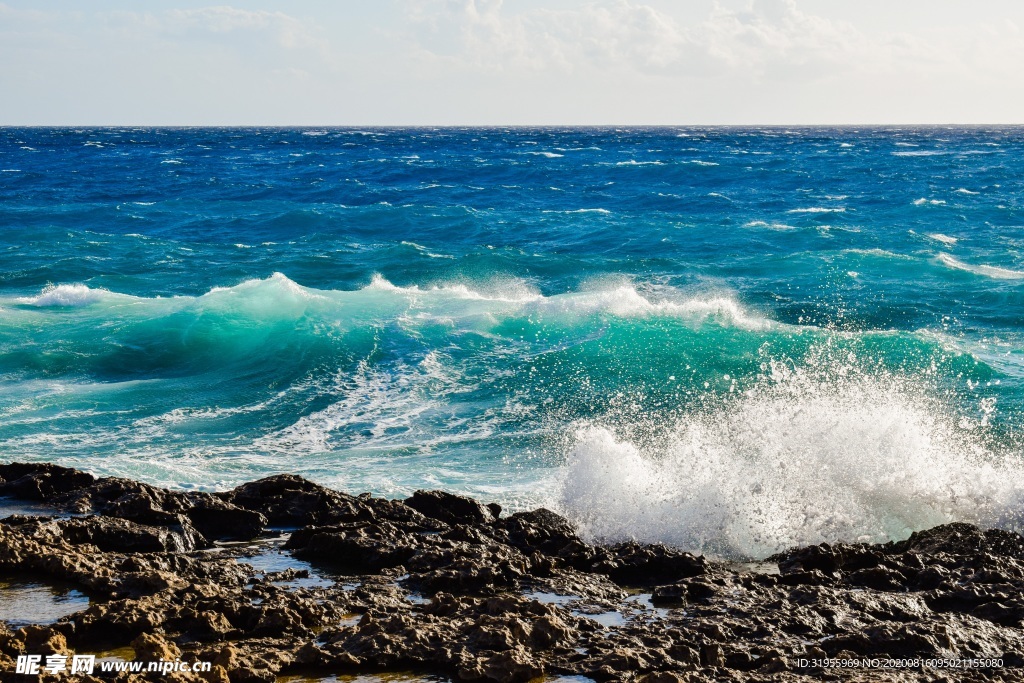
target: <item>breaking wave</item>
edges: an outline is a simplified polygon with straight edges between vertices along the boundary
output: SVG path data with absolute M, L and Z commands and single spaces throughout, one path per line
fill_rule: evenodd
M 984 435 L 985 420 L 968 422 L 926 395 L 917 383 L 892 375 L 849 374 L 846 369 L 833 376 L 772 362 L 770 371 L 752 389 L 654 428 L 652 436 L 627 438 L 614 420 L 582 423 L 572 438 L 556 505 L 594 538 L 612 541 L 630 539 L 671 544 L 688 550 L 730 558 L 762 558 L 789 547 L 824 542 L 878 542 L 905 538 L 913 531 L 956 520 L 988 526 L 1013 526 L 1019 521 L 1024 490 L 1024 463 L 990 444 Z
M 977 265 L 969 264 L 959 260 L 948 254 L 942 253 L 936 258 L 944 265 L 952 269 L 964 271 L 994 279 L 1005 280 L 1015 280 L 1024 279 L 1024 271 L 1019 271 L 985 264 Z

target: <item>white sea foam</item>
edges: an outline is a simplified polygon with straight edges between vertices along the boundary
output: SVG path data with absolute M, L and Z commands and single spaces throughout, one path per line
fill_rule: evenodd
M 381 276 L 376 274 L 365 290 L 390 292 L 420 299 L 428 297 L 496 302 L 515 305 L 501 310 L 505 315 L 568 316 L 607 314 L 619 317 L 649 317 L 656 316 L 675 317 L 697 323 L 713 320 L 747 329 L 768 329 L 773 322 L 748 311 L 732 298 L 720 295 L 689 296 L 670 288 L 643 293 L 632 283 L 599 283 L 581 291 L 545 296 L 521 281 L 512 279 L 477 285 L 476 289 L 460 283 L 422 288 L 416 285 L 405 287 L 396 286 Z
M 621 284 L 536 299 L 531 305 L 538 315 L 553 316 L 608 314 L 624 318 L 661 317 L 673 317 L 699 324 L 713 320 L 727 325 L 754 330 L 766 330 L 773 325 L 772 321 L 749 312 L 733 299 L 726 296 L 685 297 L 674 291 L 663 292 L 661 298 L 654 293 L 643 294 L 633 284 Z
M 950 236 L 940 233 L 929 233 L 925 236 L 931 239 L 951 246 L 956 244 L 959 240 L 958 238 Z
M 247 280 L 237 285 L 229 287 L 213 287 L 203 297 L 213 297 L 217 295 L 239 295 L 256 292 L 274 292 L 292 297 L 309 298 L 322 296 L 322 292 L 301 286 L 280 272 L 276 272 L 266 279 L 255 279 Z
M 847 209 L 844 207 L 808 207 L 806 208 L 802 208 L 792 209 L 786 212 L 795 214 L 804 213 L 816 214 L 819 213 L 844 213 Z
M 1006 280 L 1013 280 L 1024 279 L 1024 271 L 1019 271 L 985 264 L 979 265 L 969 264 L 959 260 L 951 255 L 944 253 L 940 253 L 937 258 L 940 262 L 948 267 L 995 279 Z
M 981 194 L 976 191 L 972 191 L 965 188 L 958 188 L 955 192 L 960 194 L 969 195 L 976 195 Z
M 929 205 L 942 205 L 946 204 L 946 200 L 938 200 L 923 198 L 918 199 L 914 200 L 913 204 L 917 206 L 928 204 Z
M 430 258 L 436 258 L 453 259 L 456 257 L 446 254 L 440 254 L 429 251 L 425 246 L 409 241 L 402 241 L 401 244 L 407 246 L 414 248 L 417 251 Z
M 404 287 L 395 285 L 379 274 L 375 274 L 371 279 L 371 283 L 364 288 L 365 291 L 374 291 L 391 292 L 411 297 L 441 297 L 445 298 L 520 303 L 543 298 L 541 294 L 521 280 L 509 279 L 496 280 L 481 286 L 479 291 L 461 283 L 439 285 L 423 288 L 417 285 Z
M 894 156 L 903 157 L 916 157 L 939 156 L 950 155 L 952 152 L 940 150 L 915 150 L 913 151 L 900 151 L 890 153 Z
M 541 212 L 544 213 L 559 213 L 568 214 L 591 213 L 599 213 L 608 215 L 612 213 L 610 210 L 602 208 L 579 208 L 581 209 L 567 210 L 554 210 L 546 209 Z
M 273 452 L 306 453 L 326 452 L 341 447 L 374 447 L 404 445 L 423 447 L 443 441 L 455 441 L 465 438 L 485 438 L 488 434 L 474 428 L 463 429 L 460 418 L 449 414 L 434 417 L 445 425 L 443 429 L 432 429 L 428 424 L 430 415 L 442 410 L 450 393 L 468 390 L 460 373 L 449 365 L 438 351 L 430 351 L 419 363 L 412 365 L 403 363 L 393 367 L 379 367 L 362 360 L 351 374 L 339 374 L 332 380 L 333 386 L 320 389 L 341 397 L 324 409 L 303 417 L 290 426 L 259 439 L 253 444 L 256 448 Z
M 843 540 L 873 542 L 904 538 L 913 531 L 952 521 L 965 521 L 988 526 L 1016 524 L 1024 491 L 1024 465 L 985 448 L 978 423 L 965 427 L 905 381 L 894 378 L 856 376 L 816 377 L 775 363 L 762 384 L 715 407 L 683 417 L 648 439 L 622 437 L 614 422 L 582 424 L 570 444 L 556 505 L 590 537 L 614 542 L 627 539 L 667 543 L 696 552 L 736 558 L 760 558 L 791 546 Z
M 309 315 L 336 321 L 357 321 L 352 315 L 393 315 L 409 319 L 478 320 L 472 326 L 480 331 L 501 318 L 526 317 L 538 320 L 608 315 L 623 318 L 667 317 L 698 326 L 707 323 L 764 331 L 780 324 L 749 310 L 728 294 L 709 292 L 696 294 L 660 285 L 639 285 L 618 279 L 594 282 L 577 291 L 544 295 L 528 282 L 514 277 L 497 278 L 481 282 L 454 282 L 425 286 L 398 286 L 376 273 L 366 287 L 356 291 L 314 289 L 302 286 L 279 272 L 267 278 L 247 280 L 233 286 L 215 287 L 200 296 L 141 298 L 77 284 L 48 285 L 38 296 L 18 298 L 16 303 L 42 307 L 80 307 L 103 301 L 160 304 L 161 314 L 193 307 L 214 311 L 223 309 L 261 319 L 295 319 Z M 408 241 L 408 246 L 427 254 L 423 246 Z M 347 311 L 341 318 L 336 317 L 342 307 Z
M 755 220 L 744 224 L 744 227 L 751 228 L 757 227 L 774 230 L 785 231 L 798 229 L 794 226 L 791 226 L 787 224 L 775 222 L 771 223 L 761 220 Z
M 852 248 L 843 250 L 842 253 L 847 254 L 851 254 L 880 257 L 890 259 L 911 259 L 912 257 L 875 247 L 876 248 Z
M 100 289 L 93 289 L 83 284 L 48 285 L 38 296 L 20 299 L 19 302 L 41 307 L 80 307 L 95 303 L 103 299 L 105 295 L 111 294 L 106 290 Z

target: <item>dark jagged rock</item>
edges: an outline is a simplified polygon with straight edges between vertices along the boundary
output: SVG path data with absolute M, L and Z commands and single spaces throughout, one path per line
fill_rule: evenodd
M 409 560 L 416 551 L 416 539 L 389 522 L 372 525 L 331 526 L 325 527 L 306 527 L 293 533 L 285 545 L 287 549 L 293 550 L 296 557 L 325 561 L 355 573 L 379 572 L 384 569 L 397 567 Z
M 516 513 L 504 521 L 503 526 L 512 545 L 528 552 L 537 551 L 553 554 L 558 553 L 571 544 L 580 543 L 575 530 L 567 520 L 551 511 L 543 508 L 532 511 Z
M 479 524 L 493 520 L 496 516 L 491 509 L 472 499 L 440 491 L 426 491 L 420 490 L 403 502 L 407 505 L 426 516 L 450 524 Z
M 90 474 L 77 470 L 50 464 L 36 464 L 13 463 L 0 466 L 0 496 L 7 496 L 24 500 L 47 501 L 58 495 L 91 485 L 96 479 Z
M 326 488 L 295 475 L 276 475 L 242 485 L 221 495 L 224 500 L 244 509 L 261 513 L 272 525 L 291 528 L 310 525 L 324 525 L 360 522 L 392 521 L 424 523 L 425 518 L 419 513 L 401 502 L 367 496 L 353 496 Z
M 605 571 L 617 583 L 634 586 L 645 586 L 702 575 L 707 569 L 707 561 L 702 557 L 696 557 L 691 554 L 674 550 L 661 545 L 647 546 L 632 542 L 615 546 L 611 550 L 611 557 L 606 565 L 602 563 L 593 567 L 597 571 Z
M 185 523 L 185 528 L 178 526 L 173 529 L 139 524 L 123 519 L 95 516 L 91 517 L 52 520 L 29 517 L 8 519 L 7 524 L 13 526 L 20 532 L 41 540 L 63 541 L 71 545 L 91 544 L 104 552 L 136 553 L 171 552 L 189 552 L 208 545 L 206 539 Z
M 272 683 L 284 674 L 304 672 L 317 676 L 408 670 L 438 673 L 452 679 L 515 683 L 543 676 L 582 676 L 599 682 L 758 681 L 818 680 L 895 681 L 1024 680 L 1024 538 L 1012 532 L 952 524 L 913 534 L 905 541 L 875 545 L 835 543 L 793 549 L 773 557 L 779 574 L 751 573 L 662 546 L 637 544 L 594 545 L 580 538 L 569 521 L 544 508 L 500 518 L 500 509 L 442 492 L 419 492 L 404 502 L 335 492 L 294 476 L 273 476 L 218 495 L 174 492 L 122 479 L 95 479 L 84 473 L 48 465 L 0 465 L 0 491 L 89 516 L 48 518 L 13 516 L 0 521 L 0 574 L 71 583 L 90 595 L 91 606 L 54 624 L 11 629 L 0 621 L 0 671 L 7 673 L 20 653 L 57 654 L 127 647 L 140 659 L 209 660 L 214 670 L 205 674 L 138 675 L 130 680 L 211 683 Z M 260 573 L 245 563 L 258 547 L 230 546 L 199 552 L 212 539 L 248 537 L 269 524 L 296 527 L 282 548 L 341 574 L 333 585 L 306 567 Z M 1001 661 L 1001 668 L 826 669 L 820 664 L 829 658 L 970 659 Z M 626 588 L 651 591 L 630 598 Z
M 170 491 L 127 479 L 117 478 L 97 479 L 88 473 L 47 464 L 14 463 L 0 466 L 0 496 L 45 502 L 60 510 L 76 514 L 97 514 L 129 520 L 145 525 L 177 527 L 183 535 L 188 535 L 191 527 L 206 539 L 248 540 L 260 534 L 267 524 L 266 518 L 258 512 L 235 506 L 209 493 Z
M 684 585 L 675 584 L 671 585 L 660 586 L 654 589 L 651 600 L 653 605 L 664 607 L 682 607 L 686 605 L 687 587 Z
M 324 524 L 336 520 L 339 514 L 357 518 L 361 509 L 355 497 L 333 491 L 294 475 L 277 475 L 241 485 L 223 495 L 226 500 L 246 509 L 260 512 L 266 516 L 270 524 L 281 526 L 302 526 L 310 524 Z

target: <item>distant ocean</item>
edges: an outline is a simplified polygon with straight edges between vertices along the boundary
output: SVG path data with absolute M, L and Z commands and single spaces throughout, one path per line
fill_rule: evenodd
M 725 557 L 761 557 L 792 544 L 837 540 L 885 540 L 954 519 L 1013 528 L 1021 518 L 1024 472 L 1024 128 L 934 128 L 378 129 L 0 129 L 0 461 L 48 461 L 174 487 L 211 489 L 288 471 L 343 490 L 402 497 L 419 488 L 440 488 L 519 508 L 544 504 L 570 517 L 596 538 L 660 541 Z

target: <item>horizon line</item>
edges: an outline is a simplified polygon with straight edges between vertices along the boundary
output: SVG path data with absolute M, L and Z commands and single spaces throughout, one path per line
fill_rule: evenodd
M 472 128 L 476 129 L 495 128 L 525 129 L 548 128 L 771 128 L 879 128 L 884 127 L 917 128 L 1019 127 L 1024 127 L 1024 122 L 1012 123 L 894 123 L 669 123 L 647 124 L 637 123 L 623 124 L 619 123 L 587 124 L 548 123 L 524 124 L 460 124 L 456 123 L 436 124 L 380 124 L 339 123 L 329 124 L 260 124 L 248 123 L 216 124 L 212 123 L 194 124 L 82 123 L 68 124 L 48 124 L 0 123 L 0 129 L 15 128 L 153 128 L 178 129 L 199 128 L 220 128 L 251 129 L 266 128 L 289 129 L 305 128 L 318 129 L 328 128 L 341 129 L 361 128 L 394 129 L 437 128 Z

